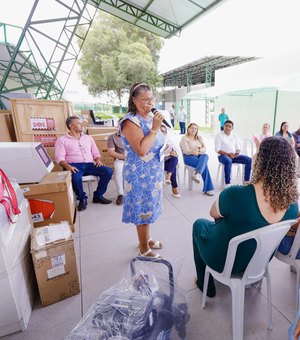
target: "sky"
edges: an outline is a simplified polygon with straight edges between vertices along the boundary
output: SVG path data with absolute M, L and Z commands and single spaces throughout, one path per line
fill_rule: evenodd
M 180 37 L 175 37 L 166 40 L 160 54 L 160 60 L 158 66 L 160 72 L 165 72 L 193 61 L 205 56 L 215 55 L 240 56 L 264 56 L 275 55 L 299 49 L 299 42 L 300 22 L 299 18 L 300 8 L 300 0 L 227 0 L 215 10 L 197 20 L 182 31 Z M 23 26 L 33 4 L 33 0 L 0 0 L 0 22 L 8 23 Z M 91 100 L 86 89 L 81 83 L 77 75 L 76 67 L 67 85 L 66 94 L 74 94 L 79 101 Z M 55 11 L 55 8 L 49 8 L 49 4 L 54 2 L 47 0 L 40 0 L 42 7 L 46 8 L 40 16 L 45 17 L 49 11 Z

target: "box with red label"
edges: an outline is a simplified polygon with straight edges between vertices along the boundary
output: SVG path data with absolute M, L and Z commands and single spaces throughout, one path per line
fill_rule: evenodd
M 45 306 L 55 303 L 79 293 L 80 289 L 77 271 L 76 259 L 74 247 L 74 241 L 68 223 L 64 222 L 39 228 L 33 230 L 31 240 L 31 252 L 42 305 Z
M 68 116 L 74 115 L 72 105 L 69 101 L 49 100 L 42 100 L 18 98 L 19 99 L 10 99 L 13 120 L 16 133 L 17 141 L 22 142 L 26 142 L 33 141 L 33 135 L 46 134 L 53 134 L 60 136 L 67 133 L 66 120 Z
M 60 172 L 53 172 L 46 174 L 38 184 L 22 185 L 24 196 L 28 199 L 30 206 L 34 227 L 39 227 L 47 225 L 50 223 L 59 223 L 62 221 L 67 221 L 74 232 L 74 226 L 76 214 L 76 202 L 73 191 L 71 180 L 71 173 L 68 171 L 62 171 Z
M 31 129 L 34 130 L 55 130 L 55 122 L 54 118 L 44 117 L 30 117 L 31 125 Z
M 43 144 L 44 147 L 54 147 L 55 145 L 56 139 L 57 141 L 57 136 L 54 134 L 35 134 L 34 137 L 34 141 Z

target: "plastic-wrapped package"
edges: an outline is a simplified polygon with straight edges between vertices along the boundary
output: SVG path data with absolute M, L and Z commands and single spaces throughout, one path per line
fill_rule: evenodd
M 166 259 L 155 259 L 144 257 L 137 257 L 132 260 L 130 264 L 130 271 L 116 284 L 100 295 L 93 305 L 89 309 L 84 317 L 65 339 L 68 340 L 110 340 L 114 339 L 123 340 L 151 340 L 184 339 L 186 334 L 186 324 L 189 319 L 188 309 L 183 291 L 175 285 L 172 265 Z
M 31 222 L 29 218 L 28 207 L 28 201 L 24 198 L 22 190 L 15 181 L 10 180 L 18 202 L 18 206 L 21 211 L 19 215 L 12 216 L 14 223 L 10 222 L 4 206 L 0 204 L 0 337 L 17 331 L 26 329 L 30 318 L 34 296 L 34 277 L 30 253 L 30 242 Z

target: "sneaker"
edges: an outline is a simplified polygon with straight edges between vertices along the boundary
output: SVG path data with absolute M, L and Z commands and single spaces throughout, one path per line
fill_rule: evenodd
M 123 195 L 118 195 L 116 202 L 116 206 L 117 205 L 119 206 L 123 204 Z
M 173 187 L 172 192 L 173 197 L 178 198 L 182 197 L 181 196 L 177 188 L 174 188 Z
M 84 200 L 80 200 L 77 208 L 78 211 L 82 211 L 86 209 L 87 205 L 87 199 L 82 199 Z
M 113 201 L 107 199 L 102 196 L 99 197 L 94 197 L 93 199 L 93 203 L 109 204 Z
M 203 193 L 209 196 L 214 196 L 214 191 L 206 191 L 208 192 L 205 192 Z
M 200 183 L 200 174 L 198 173 L 194 173 L 192 177 L 192 180 L 197 183 Z
M 231 184 L 225 184 L 224 189 L 225 189 L 231 186 Z

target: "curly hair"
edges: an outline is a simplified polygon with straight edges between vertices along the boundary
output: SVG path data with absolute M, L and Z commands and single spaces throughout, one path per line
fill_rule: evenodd
M 127 112 L 132 112 L 130 113 L 136 114 L 136 107 L 134 103 L 133 102 L 133 97 L 137 97 L 141 92 L 146 91 L 151 91 L 151 89 L 147 84 L 141 83 L 136 83 L 132 85 L 132 86 L 129 93 L 129 98 L 128 103 Z
M 285 210 L 293 203 L 297 201 L 298 197 L 296 167 L 296 159 L 294 150 L 287 140 L 279 137 L 267 137 L 260 145 L 253 171 L 250 183 L 254 184 L 260 181 L 263 181 L 263 192 L 266 200 L 274 211 Z

